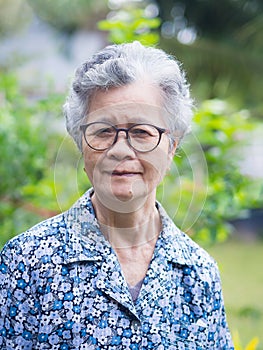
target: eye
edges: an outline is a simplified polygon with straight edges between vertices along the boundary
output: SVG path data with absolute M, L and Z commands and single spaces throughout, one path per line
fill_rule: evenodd
M 139 125 L 141 126 L 136 126 L 131 129 L 130 132 L 132 136 L 140 138 L 155 137 L 156 135 L 156 131 L 154 127 L 146 125 Z
M 95 136 L 103 138 L 104 137 L 109 137 L 115 134 L 114 130 L 112 129 L 114 128 L 108 127 L 103 127 L 105 128 L 101 128 L 93 131 L 93 133 Z
M 135 135 L 140 136 L 141 134 L 141 136 L 145 135 L 149 135 L 149 133 L 145 130 L 141 128 L 135 128 L 131 130 L 132 134 Z

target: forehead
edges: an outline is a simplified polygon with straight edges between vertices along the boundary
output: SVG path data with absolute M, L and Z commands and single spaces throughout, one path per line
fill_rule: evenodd
M 138 123 L 145 122 L 155 124 L 162 126 L 166 126 L 165 120 L 164 116 L 165 112 L 163 107 L 161 94 L 159 89 L 151 84 L 141 82 L 137 82 L 126 86 L 115 88 L 111 88 L 108 90 L 98 90 L 93 96 L 90 102 L 89 113 L 87 117 L 87 122 L 98 121 L 107 121 L 115 124 L 122 123 Z
M 138 81 L 131 84 L 115 88 L 111 88 L 107 90 L 99 90 L 95 92 L 90 101 L 89 109 L 89 113 L 87 117 L 87 122 L 100 121 L 106 121 L 115 124 L 146 123 L 154 124 L 154 125 L 162 127 L 168 127 L 167 122 L 167 112 L 165 112 L 163 105 L 163 100 L 160 88 L 146 81 Z
M 139 81 L 123 86 L 110 88 L 106 90 L 99 90 L 94 93 L 90 101 L 89 111 L 93 111 L 105 107 L 114 105 L 124 103 L 124 102 L 128 104 L 133 103 L 152 105 L 157 107 L 161 107 L 162 103 L 161 92 L 159 88 L 151 83 L 147 81 Z
M 90 112 L 87 117 L 87 122 L 101 121 L 110 122 L 114 124 L 133 123 L 157 123 L 157 125 L 165 123 L 164 112 L 161 108 L 149 105 L 144 104 L 132 103 L 124 103 L 122 104 L 114 105 L 106 107 Z

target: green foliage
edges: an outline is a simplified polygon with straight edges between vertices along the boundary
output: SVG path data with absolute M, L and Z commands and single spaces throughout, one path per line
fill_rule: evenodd
M 159 28 L 161 22 L 159 18 L 150 18 L 146 16 L 144 9 L 136 8 L 129 8 L 131 9 L 123 10 L 125 9 L 120 10 L 113 16 L 109 19 L 98 22 L 98 28 L 101 30 L 108 31 L 109 33 L 108 40 L 113 43 L 119 44 L 125 42 L 131 42 L 136 40 L 140 42 L 145 45 L 153 45 L 159 43 L 159 35 L 155 30 Z
M 100 13 L 105 11 L 107 7 L 107 0 L 98 0 L 94 1 L 90 0 L 55 0 L 57 1 L 47 0 L 44 1 L 40 0 L 27 0 L 29 4 L 33 9 L 37 15 L 45 21 L 49 23 L 56 28 L 67 33 L 71 33 L 79 29 L 87 28 L 91 28 L 94 26 L 94 22 L 102 15 Z
M 170 176 L 164 182 L 165 193 L 163 201 L 177 224 L 199 241 L 207 242 L 224 241 L 233 229 L 229 222 L 233 219 L 241 216 L 244 210 L 262 205 L 262 199 L 259 192 L 263 190 L 262 183 L 242 174 L 239 164 L 244 143 L 249 137 L 249 133 L 255 126 L 251 122 L 246 111 L 236 111 L 224 101 L 210 100 L 203 103 L 195 114 L 193 129 L 193 133 L 196 137 L 191 137 L 187 139 L 180 152 L 182 156 L 175 159 L 176 168 Z
M 2 75 L 0 83 L 2 88 L 6 93 L 2 95 L 3 103 L 1 107 L 1 121 L 0 138 L 2 154 L 1 171 L 1 178 L 0 191 L 2 195 L 11 196 L 13 200 L 20 197 L 20 188 L 27 183 L 38 181 L 43 175 L 43 157 L 45 152 L 43 139 L 47 130 L 42 130 L 39 120 L 36 116 L 33 120 L 30 116 L 33 111 L 30 107 L 25 107 L 25 103 L 16 89 L 15 77 L 8 75 L 6 76 Z M 10 195 L 9 188 L 14 188 L 14 192 Z M 36 148 L 31 148 L 34 144 Z M 37 149 L 38 153 L 34 153 Z M 33 127 L 35 132 L 32 132 Z
M 53 159 L 52 150 L 57 141 L 57 137 L 51 126 L 57 113 L 56 106 L 61 104 L 61 97 L 54 94 L 48 100 L 40 99 L 36 101 L 30 100 L 26 100 L 20 92 L 16 78 L 12 73 L 2 72 L 0 79 L 0 97 L 1 101 L 0 114 L 0 138 L 1 152 L 0 175 L 1 180 L 0 185 L 0 199 L 1 245 L 13 235 L 23 230 L 30 225 L 36 222 L 42 217 L 43 211 L 33 207 L 30 201 L 31 196 L 25 193 L 25 188 L 30 185 L 36 190 L 41 184 Z M 45 208 L 45 199 L 49 196 L 46 194 L 43 198 L 39 199 L 39 208 Z M 48 208 L 46 215 L 50 212 Z
M 223 101 L 213 100 L 204 102 L 195 115 L 194 121 L 196 122 L 194 131 L 198 137 L 203 149 L 208 167 L 209 172 L 208 195 L 209 206 L 204 207 L 204 211 L 208 210 L 207 216 L 216 215 L 225 220 L 227 220 L 238 217 L 240 213 L 243 209 L 260 206 L 262 200 L 259 195 L 262 188 L 262 184 L 241 173 L 239 163 L 242 158 L 242 152 L 248 141 L 250 136 L 250 132 L 258 125 L 250 119 L 248 111 L 237 111 L 231 106 Z

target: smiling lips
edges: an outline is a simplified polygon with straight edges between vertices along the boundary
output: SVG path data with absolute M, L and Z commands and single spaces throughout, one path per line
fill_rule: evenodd
M 141 172 L 132 171 L 128 171 L 124 170 L 122 171 L 114 171 L 110 174 L 113 176 L 125 177 L 129 177 L 137 175 L 141 175 Z
M 103 171 L 107 173 L 109 176 L 116 177 L 128 177 L 141 175 L 143 174 L 143 170 L 141 166 L 138 164 L 135 165 L 135 163 L 133 166 L 128 164 L 108 164 L 108 166 L 104 168 L 104 170 Z

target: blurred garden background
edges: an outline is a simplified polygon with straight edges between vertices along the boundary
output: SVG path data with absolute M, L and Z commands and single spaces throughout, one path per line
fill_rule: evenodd
M 263 112 L 263 2 L 259 0 L 164 0 L 109 0 L 53 0 L 0 0 L 0 148 L 1 152 L 0 177 L 0 248 L 11 238 L 39 221 L 67 209 L 89 186 L 83 171 L 82 159 L 75 146 L 66 134 L 62 112 L 62 106 L 76 67 L 97 50 L 109 43 L 120 43 L 135 40 L 162 48 L 182 62 L 190 84 L 196 107 L 192 133 L 187 136 L 176 156 L 171 171 L 158 190 L 158 197 L 176 223 L 216 258 L 220 268 L 229 323 L 235 342 L 235 349 L 263 349 Z

